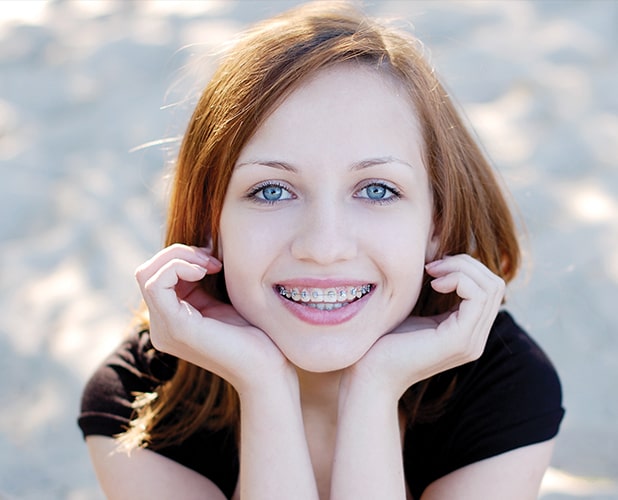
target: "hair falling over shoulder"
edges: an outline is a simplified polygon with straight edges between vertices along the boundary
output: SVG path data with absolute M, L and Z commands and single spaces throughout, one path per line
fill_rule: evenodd
M 439 255 L 466 253 L 474 256 L 507 282 L 513 278 L 519 265 L 519 248 L 512 215 L 494 173 L 423 54 L 422 44 L 410 34 L 368 18 L 349 2 L 316 2 L 310 3 L 258 24 L 240 37 L 226 55 L 204 90 L 187 127 L 176 163 L 168 214 L 166 245 L 176 243 L 217 248 L 219 217 L 232 169 L 243 147 L 271 110 L 306 79 L 321 69 L 338 63 L 351 62 L 368 65 L 398 81 L 408 92 L 421 124 L 425 147 L 424 155 L 433 195 L 434 223 L 440 234 Z M 239 402 L 234 389 L 220 377 L 179 359 L 178 368 L 172 379 L 160 385 L 155 394 L 137 396 L 135 403 L 136 417 L 119 440 L 129 448 L 147 446 L 158 448 L 180 442 L 202 428 L 238 430 Z M 424 401 L 423 396 L 430 381 L 426 381 L 408 390 L 401 402 L 411 420 L 432 418 L 446 402 L 452 383 L 438 401 Z M 413 314 L 428 315 L 444 312 L 456 304 L 455 296 L 438 296 L 426 281 Z M 229 301 L 222 275 L 209 275 L 201 282 L 205 289 L 219 300 Z

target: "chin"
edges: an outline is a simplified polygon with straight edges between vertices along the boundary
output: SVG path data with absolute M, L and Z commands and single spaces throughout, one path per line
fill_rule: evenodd
M 286 352 L 282 350 L 284 354 L 292 364 L 303 371 L 315 373 L 324 373 L 340 371 L 353 365 L 362 358 L 369 348 L 357 352 L 353 352 L 349 349 L 341 350 L 330 348 L 325 348 L 312 352 L 308 350 L 301 352 Z

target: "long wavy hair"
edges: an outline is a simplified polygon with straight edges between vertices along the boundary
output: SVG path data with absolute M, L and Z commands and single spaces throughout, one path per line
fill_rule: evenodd
M 461 119 L 456 108 L 424 57 L 422 44 L 407 32 L 373 20 L 349 3 L 319 2 L 304 5 L 256 25 L 241 36 L 227 53 L 205 88 L 188 124 L 176 163 L 167 222 L 166 245 L 176 243 L 217 248 L 221 209 L 233 167 L 243 147 L 260 125 L 282 100 L 312 75 L 326 67 L 350 61 L 368 65 L 396 80 L 406 89 L 417 113 L 424 141 L 424 159 L 433 195 L 433 215 L 439 238 L 438 255 L 466 253 L 473 255 L 507 282 L 512 279 L 519 265 L 520 253 L 511 212 L 491 167 Z M 135 418 L 121 438 L 129 447 L 149 446 L 155 449 L 179 443 L 203 428 L 239 430 L 239 402 L 235 390 L 223 378 L 182 360 L 178 360 L 175 374 L 152 393 L 137 396 Z M 454 383 L 446 384 L 439 398 L 428 401 L 424 398 L 430 379 L 414 386 L 405 393 L 400 403 L 410 422 L 431 419 L 443 406 Z M 433 291 L 427 278 L 412 314 L 431 315 L 446 311 L 458 302 L 455 294 L 444 296 Z M 229 302 L 222 275 L 209 275 L 201 282 L 204 289 L 220 300 Z

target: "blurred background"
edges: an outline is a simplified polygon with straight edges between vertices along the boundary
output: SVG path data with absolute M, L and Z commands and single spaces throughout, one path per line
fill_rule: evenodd
M 139 297 L 132 270 L 160 248 L 166 194 L 166 166 L 174 152 L 194 100 L 189 96 L 207 80 L 208 56 L 248 24 L 296 5 L 296 1 L 213 0 L 209 1 L 4 1 L 0 2 L 0 396 L 0 499 L 102 499 L 76 422 L 81 389 L 88 376 L 123 336 Z M 426 43 L 428 55 L 464 111 L 511 192 L 525 230 L 526 270 L 509 292 L 509 307 L 549 354 L 561 373 L 567 412 L 541 499 L 618 499 L 618 338 L 615 327 L 618 299 L 618 2 L 610 0 L 566 1 L 367 1 L 364 6 L 370 14 L 398 18 Z

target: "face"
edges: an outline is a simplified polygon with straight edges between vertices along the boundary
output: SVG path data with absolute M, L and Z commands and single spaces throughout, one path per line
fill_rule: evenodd
M 432 227 L 432 201 L 427 174 L 422 161 L 422 142 L 415 112 L 405 93 L 392 79 L 364 66 L 345 64 L 321 71 L 283 101 L 259 128 L 242 151 L 233 172 L 223 206 L 220 224 L 220 254 L 224 263 L 226 285 L 232 304 L 246 320 L 265 331 L 291 362 L 302 369 L 321 373 L 345 368 L 360 359 L 380 336 L 391 331 L 409 315 L 419 296 L 425 263 L 432 258 L 437 239 Z

